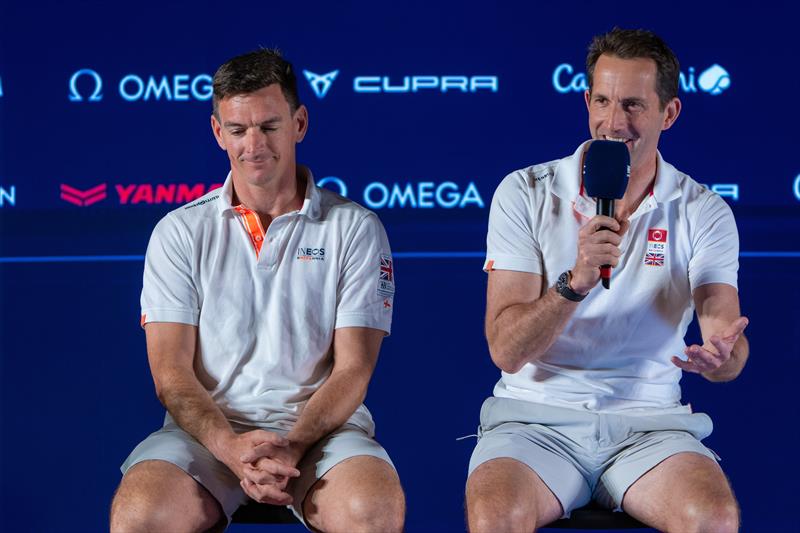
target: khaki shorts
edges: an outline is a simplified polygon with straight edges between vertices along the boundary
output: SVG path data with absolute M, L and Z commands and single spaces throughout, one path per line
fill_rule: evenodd
M 168 413 L 162 428 L 150 435 L 134 449 L 121 467 L 123 475 L 135 464 L 148 460 L 163 460 L 178 466 L 209 491 L 219 503 L 229 522 L 239 506 L 248 502 L 249 498 L 240 487 L 238 478 L 228 467 L 214 457 L 209 450 L 178 426 Z M 297 466 L 301 474 L 290 482 L 286 490 L 297 504 L 288 506 L 298 519 L 307 525 L 302 514 L 302 504 L 308 491 L 315 482 L 337 464 L 352 457 L 365 455 L 377 457 L 394 466 L 385 450 L 368 434 L 357 426 L 345 424 L 319 442 L 309 450 Z M 240 433 L 256 429 L 264 429 L 285 435 L 286 430 L 270 428 L 260 428 L 231 423 L 235 432 Z
M 478 433 L 479 439 L 469 464 L 469 475 L 484 462 L 499 458 L 511 458 L 523 463 L 535 471 L 560 502 L 567 518 L 573 509 L 581 507 L 593 499 L 607 508 L 620 510 L 625 491 L 640 477 L 667 458 L 677 453 L 692 452 L 717 460 L 719 456 L 699 442 L 712 432 L 712 421 L 706 414 L 698 413 L 663 414 L 649 415 L 595 413 L 506 398 L 489 397 L 482 406 Z

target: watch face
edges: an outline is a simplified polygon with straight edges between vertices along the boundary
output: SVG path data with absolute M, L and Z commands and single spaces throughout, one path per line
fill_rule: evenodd
M 572 301 L 579 302 L 583 300 L 585 296 L 579 295 L 572 290 L 569 286 L 569 272 L 563 272 L 559 277 L 556 286 L 556 290 L 565 298 Z
M 563 272 L 559 277 L 557 281 L 557 288 L 560 293 L 564 289 L 568 287 L 568 274 L 567 272 Z

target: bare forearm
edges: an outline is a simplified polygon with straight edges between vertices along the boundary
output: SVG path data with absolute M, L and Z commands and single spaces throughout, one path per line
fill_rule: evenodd
M 491 356 L 496 365 L 506 372 L 515 373 L 525 364 L 541 357 L 550 347 L 561 333 L 577 307 L 579 303 L 568 300 L 559 294 L 551 286 L 542 297 L 530 303 L 518 304 L 508 307 L 495 319 L 491 327 L 487 327 L 487 334 Z
M 194 376 L 184 376 L 176 373 L 170 376 L 168 384 L 160 388 L 158 392 L 159 399 L 182 429 L 194 437 L 217 457 L 220 458 L 220 448 L 222 439 L 233 434 L 231 427 L 221 411 L 205 389 Z
M 729 360 L 718 368 L 712 372 L 707 372 L 702 375 L 711 382 L 724 382 L 731 381 L 739 376 L 744 367 L 749 355 L 749 344 L 745 336 L 741 335 L 734 346 Z
M 314 393 L 305 406 L 297 422 L 287 436 L 292 445 L 304 452 L 318 441 L 345 423 L 363 401 L 365 397 L 370 376 L 363 371 L 350 371 L 344 370 L 338 372 L 334 371 L 321 387 Z

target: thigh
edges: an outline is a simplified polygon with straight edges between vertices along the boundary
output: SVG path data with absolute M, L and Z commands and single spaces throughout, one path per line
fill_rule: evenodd
M 218 502 L 206 489 L 178 467 L 168 462 L 157 460 L 145 460 L 136 464 L 125 473 L 112 502 L 110 525 L 111 531 L 150 530 L 179 530 L 190 531 L 221 530 L 227 522 Z
M 216 500 L 223 513 L 228 520 L 239 506 L 249 500 L 240 487 L 238 478 L 206 448 L 190 435 L 174 424 L 169 424 L 149 436 L 136 447 L 120 468 L 125 476 L 142 462 L 162 462 L 169 463 L 181 471 L 192 481 L 199 485 Z
M 580 447 L 560 433 L 540 424 L 526 424 L 515 422 L 499 424 L 488 431 L 483 431 L 470 460 L 469 473 L 470 480 L 483 464 L 499 459 L 513 459 L 515 467 L 523 465 L 527 467 L 519 470 L 524 479 L 542 482 L 547 489 L 538 501 L 542 502 L 550 498 L 545 495 L 554 495 L 556 506 L 547 505 L 546 510 L 560 510 L 556 518 L 588 503 L 592 494 L 585 476 L 590 474 L 582 464 L 584 452 Z M 502 476 L 498 476 L 498 482 L 502 482 Z M 534 475 L 527 475 L 526 470 Z
M 610 464 L 600 477 L 593 496 L 602 505 L 609 508 L 619 509 L 623 508 L 623 500 L 633 485 L 665 460 L 679 454 L 693 454 L 706 459 L 715 465 L 715 454 L 703 445 L 698 439 L 686 431 L 668 430 L 660 430 L 633 434 L 620 451 L 610 459 Z
M 699 530 L 738 531 L 738 507 L 727 479 L 716 461 L 704 455 L 692 452 L 684 452 L 669 457 L 650 470 L 630 486 L 623 499 L 624 510 L 630 515 L 651 526 L 663 531 L 690 531 Z
M 563 513 L 562 507 L 555 495 L 542 480 L 539 475 L 526 464 L 515 459 L 504 457 L 484 461 L 473 470 L 467 481 L 466 502 L 468 529 L 473 532 L 496 531 L 529 531 L 558 519 Z
M 405 512 L 405 500 L 397 473 L 386 451 L 372 438 L 358 427 L 346 425 L 321 441 L 308 452 L 298 466 L 301 476 L 289 486 L 289 490 L 295 502 L 292 508 L 296 515 L 307 524 L 319 530 L 330 531 L 342 531 L 359 529 L 388 531 L 401 529 Z

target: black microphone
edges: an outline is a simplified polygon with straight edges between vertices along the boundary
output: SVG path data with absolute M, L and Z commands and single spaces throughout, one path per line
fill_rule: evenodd
M 614 200 L 622 198 L 627 187 L 630 173 L 630 157 L 627 146 L 623 142 L 602 140 L 596 140 L 591 142 L 585 155 L 583 169 L 583 183 L 587 194 L 595 198 L 597 206 L 596 214 L 614 218 Z M 601 276 L 603 288 L 610 289 L 611 265 L 602 265 L 601 270 Z

